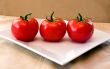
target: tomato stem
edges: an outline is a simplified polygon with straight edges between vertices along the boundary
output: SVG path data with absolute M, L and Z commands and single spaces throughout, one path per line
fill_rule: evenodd
M 30 14 L 25 15 L 25 20 L 28 20 L 28 17 L 32 15 L 32 13 L 28 13 Z
M 80 13 L 78 14 L 80 18 L 80 21 L 83 21 L 83 18 L 81 14 Z
M 24 19 L 24 17 L 22 16 L 19 17 L 22 19 Z
M 54 12 L 54 10 L 51 14 L 51 15 L 49 19 L 46 15 L 46 19 L 50 22 L 54 22 L 54 16 L 53 18 Z
M 83 21 L 84 19 L 80 13 L 79 12 L 77 17 L 78 21 Z
M 28 17 L 32 15 L 32 13 L 28 13 L 30 14 L 26 14 L 25 16 L 20 16 L 20 18 L 22 18 L 24 20 L 28 20 L 30 18 Z

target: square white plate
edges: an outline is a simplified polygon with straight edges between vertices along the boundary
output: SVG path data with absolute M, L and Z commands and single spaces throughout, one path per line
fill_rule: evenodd
M 102 43 L 110 39 L 110 34 L 104 32 L 99 30 L 95 29 L 93 36 L 88 42 L 84 43 L 78 43 L 72 42 L 69 38 L 67 34 L 65 35 L 64 39 L 60 42 L 49 42 L 43 41 L 43 40 L 40 35 L 39 32 L 37 35 L 35 40 L 30 42 L 26 42 L 20 41 L 15 39 L 11 33 L 11 30 L 9 29 L 4 29 L 0 31 L 0 37 L 1 37 L 8 40 L 13 42 L 19 45 L 20 46 L 25 48 L 38 54 L 51 60 L 61 65 L 63 65 L 67 63 L 81 55 L 86 52 Z M 41 20 L 38 21 L 41 22 Z M 10 26 L 9 27 L 10 29 Z

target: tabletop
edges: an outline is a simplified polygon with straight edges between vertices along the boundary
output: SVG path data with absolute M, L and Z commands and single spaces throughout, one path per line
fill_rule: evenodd
M 19 46 L 18 45 L 11 42 L 7 40 L 5 40 L 1 38 L 0 39 L 0 69 L 110 69 L 110 41 L 107 41 L 93 49 L 82 55 L 69 63 L 65 65 L 61 66 L 43 57 L 30 51 Z M 2 27 L 6 27 L 9 23 L 10 25 L 12 21 L 14 19 L 16 19 L 16 17 L 6 16 L 4 16 L 0 15 L 0 29 L 2 29 Z M 99 29 L 106 32 L 110 33 L 110 23 L 96 23 L 98 22 L 94 23 L 95 28 Z

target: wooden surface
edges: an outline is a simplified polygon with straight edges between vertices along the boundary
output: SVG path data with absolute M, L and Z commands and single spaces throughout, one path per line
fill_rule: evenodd
M 78 58 L 63 66 L 61 66 L 51 61 L 36 54 L 19 46 L 18 46 L 15 44 L 9 41 L 5 40 L 1 38 L 0 39 L 0 69 L 110 69 L 110 41 L 108 41 L 102 44 L 88 52 L 79 57 Z M 97 28 L 106 32 L 110 32 L 110 23 L 94 23 L 95 27 L 96 28 Z M 0 17 L 0 29 L 4 26 L 8 24 L 11 24 L 11 22 L 14 18 L 13 17 L 1 16 Z

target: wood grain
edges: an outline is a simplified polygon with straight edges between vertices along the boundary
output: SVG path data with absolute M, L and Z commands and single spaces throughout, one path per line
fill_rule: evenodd
M 106 42 L 102 44 L 88 52 L 79 57 L 78 58 L 63 66 L 61 66 L 47 59 L 32 52 L 30 52 L 30 51 L 23 48 L 18 45 L 15 44 L 9 41 L 5 40 L 1 38 L 0 39 L 0 69 L 110 69 L 110 42 Z M 94 23 L 96 29 L 97 28 L 107 32 L 110 32 L 110 23 Z M 3 23 L 0 23 L 0 28 L 5 25 L 6 25 L 8 20 L 10 19 L 10 22 L 13 18 L 5 16 L 0 16 L 0 19 L 4 19 Z

